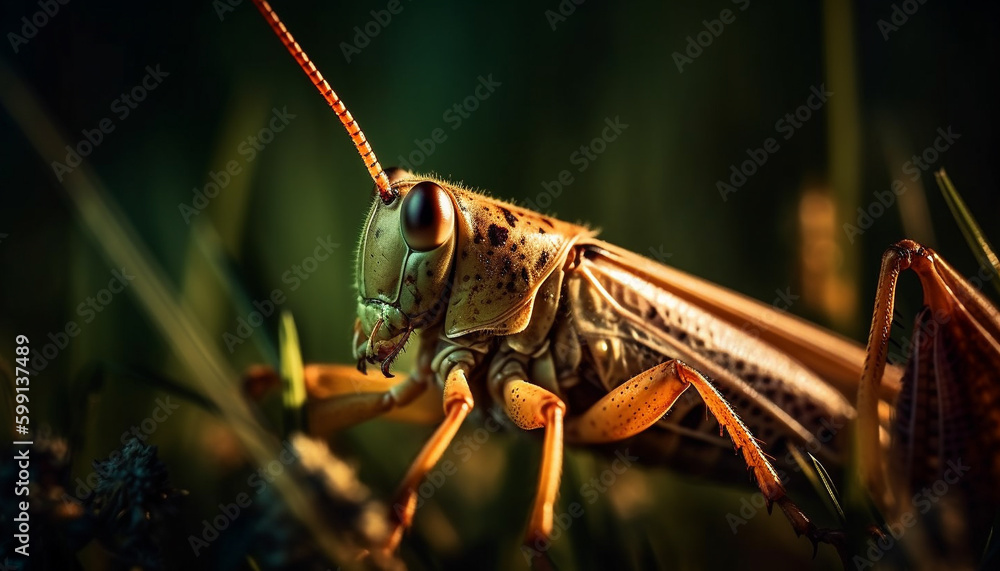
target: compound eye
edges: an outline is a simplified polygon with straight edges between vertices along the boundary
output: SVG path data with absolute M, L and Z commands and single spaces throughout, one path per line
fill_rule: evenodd
M 432 250 L 440 246 L 451 236 L 454 226 L 454 208 L 449 196 L 441 187 L 431 181 L 424 181 L 413 186 L 402 200 L 400 216 L 401 232 L 406 243 L 412 250 L 424 252 Z

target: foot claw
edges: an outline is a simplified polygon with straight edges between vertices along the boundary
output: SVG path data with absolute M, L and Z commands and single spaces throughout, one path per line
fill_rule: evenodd
M 813 559 L 818 554 L 818 545 L 820 542 L 828 544 L 834 547 L 837 551 L 845 570 L 849 568 L 850 556 L 847 543 L 847 537 L 844 531 L 835 529 L 821 528 L 812 528 L 807 535 L 812 542 L 814 547 Z
M 775 500 L 782 510 L 798 536 L 806 535 L 813 544 L 813 559 L 818 553 L 818 546 L 820 542 L 830 544 L 836 549 L 845 569 L 849 568 L 850 556 L 848 549 L 846 535 L 843 531 L 823 528 L 817 528 L 801 510 L 785 496 Z

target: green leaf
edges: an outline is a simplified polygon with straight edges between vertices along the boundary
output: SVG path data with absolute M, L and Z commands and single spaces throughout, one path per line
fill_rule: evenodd
M 283 382 L 283 406 L 284 410 L 283 427 L 285 438 L 294 432 L 305 432 L 305 408 L 306 394 L 304 378 L 304 372 L 298 336 L 293 317 L 289 311 L 282 311 L 279 333 L 280 371 Z
M 994 278 L 1000 278 L 1000 262 L 995 252 L 976 221 L 947 175 L 945 169 L 941 169 L 935 173 L 935 178 L 949 207 L 969 245 L 981 266 L 992 269 L 994 274 Z M 1000 279 L 990 279 L 998 292 L 1000 292 Z
M 838 492 L 831 478 L 823 465 L 810 452 L 802 453 L 795 445 L 788 448 L 796 462 L 810 481 L 810 482 L 823 498 L 829 510 L 837 514 L 841 522 L 846 522 L 846 518 L 842 508 Z

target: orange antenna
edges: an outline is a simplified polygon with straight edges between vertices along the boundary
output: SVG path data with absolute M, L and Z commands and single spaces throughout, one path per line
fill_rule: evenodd
M 358 124 L 344 104 L 290 33 L 266 0 L 252 0 L 286 48 L 310 79 L 336 114 L 347 131 L 364 162 L 379 191 L 380 196 L 384 203 L 388 204 L 398 195 L 390 187 L 389 180 Z

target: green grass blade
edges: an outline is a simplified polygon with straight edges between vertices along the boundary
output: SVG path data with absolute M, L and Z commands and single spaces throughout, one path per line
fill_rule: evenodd
M 286 437 L 295 432 L 304 432 L 305 426 L 305 406 L 306 396 L 303 366 L 299 341 L 293 317 L 289 311 L 282 311 L 281 318 L 279 336 L 281 376 L 283 383 L 284 433 Z
M 822 498 L 830 511 L 837 514 L 842 523 L 846 522 L 846 517 L 841 505 L 839 494 L 831 478 L 823 465 L 809 452 L 804 453 L 792 445 L 789 450 L 798 465 Z
M 237 315 L 246 316 L 256 311 L 252 297 L 242 284 L 244 283 L 225 249 L 221 238 L 212 226 L 199 222 L 193 225 L 192 240 L 196 249 L 202 254 L 204 261 L 222 289 L 227 302 L 231 304 Z M 267 328 L 262 328 L 252 336 L 252 341 L 260 353 L 264 361 L 274 367 L 279 366 L 279 355 L 271 331 Z
M 935 172 L 935 178 L 949 207 L 969 245 L 981 266 L 992 269 L 995 278 L 1000 278 L 1000 262 L 991 245 L 983 233 L 980 227 L 964 202 L 944 169 Z M 991 281 L 1000 294 L 1000 279 L 992 279 Z

